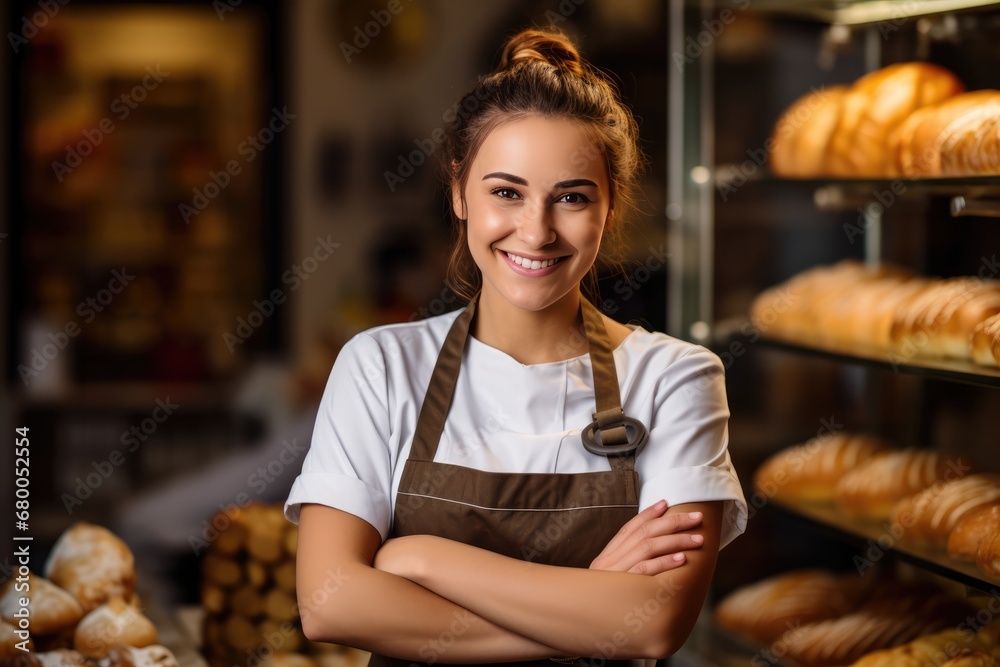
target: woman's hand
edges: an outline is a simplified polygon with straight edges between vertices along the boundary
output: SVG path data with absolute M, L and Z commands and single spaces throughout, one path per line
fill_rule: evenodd
M 686 560 L 684 550 L 700 548 L 704 541 L 702 535 L 682 533 L 699 525 L 703 519 L 701 513 L 675 513 L 664 516 L 668 505 L 662 500 L 639 513 L 625 524 L 619 532 L 592 562 L 589 569 L 627 572 L 649 575 L 654 575 L 682 566 Z

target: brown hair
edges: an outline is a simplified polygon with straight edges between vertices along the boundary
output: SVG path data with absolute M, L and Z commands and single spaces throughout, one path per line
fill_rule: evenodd
M 479 78 L 477 86 L 463 97 L 456 107 L 456 117 L 448 129 L 442 155 L 450 202 L 451 187 L 457 184 L 463 198 L 471 164 L 487 135 L 502 122 L 530 115 L 571 118 L 582 122 L 605 161 L 610 187 L 609 222 L 605 230 L 598 261 L 616 267 L 623 220 L 634 210 L 638 179 L 644 158 L 639 148 L 637 124 L 629 109 L 623 104 L 613 83 L 601 72 L 582 59 L 576 47 L 564 33 L 554 28 L 536 29 L 524 29 L 509 39 L 503 49 L 499 64 L 491 74 Z M 448 287 L 461 297 L 469 301 L 481 286 L 482 276 L 469 251 L 465 221 L 459 219 L 451 208 L 454 241 L 446 278 Z M 582 286 L 592 301 L 598 299 L 597 280 L 598 268 L 596 262 Z M 598 155 L 584 155 L 584 159 L 594 159 Z

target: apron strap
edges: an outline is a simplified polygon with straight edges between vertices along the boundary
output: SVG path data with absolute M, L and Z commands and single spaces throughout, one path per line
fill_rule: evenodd
M 433 461 L 452 401 L 460 369 L 463 354 L 481 291 L 474 295 L 465 309 L 453 322 L 437 359 L 419 414 L 409 458 L 426 461 Z M 601 430 L 601 442 L 610 445 L 625 443 L 628 439 L 626 428 L 621 422 L 623 415 L 617 373 L 610 341 L 600 310 L 586 298 L 581 295 L 581 305 L 592 368 L 596 403 L 595 415 Z M 634 467 L 634 450 L 621 455 L 608 455 L 612 468 L 617 471 L 631 471 Z M 604 429 L 605 424 L 620 424 Z

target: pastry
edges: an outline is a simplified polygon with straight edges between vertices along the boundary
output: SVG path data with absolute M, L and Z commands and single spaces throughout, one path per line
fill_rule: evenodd
M 938 483 L 911 497 L 899 501 L 891 512 L 892 520 L 905 527 L 907 538 L 939 545 L 942 549 L 946 547 L 949 534 L 962 517 L 976 508 L 1000 500 L 1000 475 L 979 473 L 942 483 Z
M 988 175 L 1000 173 L 1000 105 L 982 105 L 954 120 L 942 131 L 940 149 L 941 175 L 948 176 Z
M 911 113 L 901 125 L 890 146 L 890 150 L 897 159 L 898 173 L 908 178 L 923 177 L 937 177 L 941 175 L 941 160 L 940 155 L 943 131 L 952 123 L 971 111 L 986 106 L 1000 105 L 1000 90 L 979 90 L 964 93 L 935 104 L 923 107 Z
M 841 106 L 848 87 L 843 85 L 834 85 L 811 91 L 792 103 L 780 117 L 773 130 L 770 160 L 771 170 L 778 176 L 806 178 L 823 175 L 824 161 L 828 143 L 838 120 Z
M 99 667 L 179 667 L 178 661 L 171 651 L 164 646 L 156 644 L 141 648 L 120 644 L 115 644 L 109 647 L 106 657 L 100 659 L 97 663 Z
M 934 665 L 948 664 L 949 651 L 954 652 L 956 646 L 972 651 L 984 651 L 988 646 L 977 637 L 969 638 L 967 634 L 955 629 L 951 629 L 926 635 L 894 648 L 884 649 L 870 653 L 854 663 L 853 667 L 896 667 L 903 666 L 922 667 Z
M 0 594 L 0 616 L 7 622 L 17 624 L 17 615 L 22 609 L 20 603 L 22 597 L 27 598 L 31 624 L 31 633 L 35 636 L 52 635 L 68 628 L 72 628 L 83 616 L 83 611 L 78 601 L 69 593 L 41 576 L 31 573 L 27 582 L 19 582 L 17 577 L 9 578 Z M 28 587 L 28 591 L 16 590 L 26 583 Z
M 130 600 L 134 594 L 136 585 L 136 574 L 133 554 L 123 541 L 104 527 L 79 521 L 63 533 L 57 541 L 45 565 L 45 573 L 53 582 L 67 590 L 78 599 L 85 612 L 89 612 L 114 597 L 119 597 Z
M 986 537 L 1000 533 L 1000 502 L 982 506 L 968 513 L 959 520 L 949 534 L 947 545 L 948 555 L 953 558 L 964 561 L 971 562 L 975 561 L 979 550 L 980 544 Z
M 111 644 L 124 644 L 140 648 L 158 643 L 158 633 L 150 620 L 136 607 L 119 598 L 115 598 L 88 613 L 81 621 L 76 628 L 74 639 L 74 648 L 85 655 L 98 658 L 106 655 Z
M 838 505 L 848 513 L 876 519 L 888 517 L 895 503 L 930 486 L 936 481 L 943 480 L 951 469 L 943 455 L 933 451 L 903 450 L 876 457 L 847 472 L 840 480 L 836 488 L 836 498 Z
M 1000 580 L 1000 533 L 995 532 L 985 537 L 980 543 L 976 558 L 977 565 L 981 572 L 987 576 L 994 579 Z
M 982 321 L 973 329 L 971 341 L 971 351 L 973 362 L 987 366 L 1000 366 L 1000 313 Z
M 892 175 L 896 170 L 896 159 L 890 160 L 890 137 L 896 128 L 913 112 L 920 107 L 940 102 L 964 91 L 964 86 L 953 73 L 932 63 L 910 62 L 890 65 L 865 75 L 855 82 L 845 96 L 839 120 L 830 140 L 826 164 L 829 175 L 855 177 Z
M 772 577 L 738 589 L 722 600 L 715 609 L 715 620 L 720 626 L 761 643 L 771 643 L 790 628 L 844 615 L 852 610 L 855 600 L 848 596 L 838 577 L 820 570 L 801 570 Z
M 828 436 L 814 438 L 803 444 L 784 449 L 767 459 L 754 474 L 754 487 L 769 498 L 814 501 L 830 501 L 834 499 L 837 485 L 844 474 L 879 455 L 886 453 L 889 447 L 884 441 L 867 435 L 839 432 Z

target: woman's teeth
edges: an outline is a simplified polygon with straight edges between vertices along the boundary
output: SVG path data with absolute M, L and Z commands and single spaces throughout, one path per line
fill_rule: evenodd
M 556 258 L 542 261 L 538 260 L 532 260 L 520 257 L 511 253 L 507 252 L 508 257 L 517 264 L 525 268 L 534 269 L 544 268 L 555 264 L 564 258 Z

